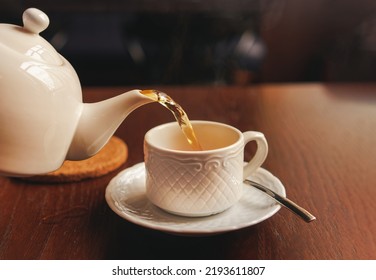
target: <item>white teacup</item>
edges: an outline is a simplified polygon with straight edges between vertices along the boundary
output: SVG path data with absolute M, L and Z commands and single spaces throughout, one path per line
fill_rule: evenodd
M 144 147 L 146 174 L 146 193 L 149 200 L 155 205 L 171 213 L 184 216 L 206 216 L 222 212 L 236 203 L 242 195 L 243 179 L 252 174 L 264 161 L 268 152 L 267 141 L 262 133 L 253 131 L 242 132 L 231 126 L 221 123 L 206 121 L 192 121 L 192 126 L 204 151 L 193 151 L 180 128 L 176 122 L 164 124 L 151 129 L 145 134 Z M 257 149 L 255 155 L 248 163 L 244 165 L 244 146 L 251 141 L 256 141 Z

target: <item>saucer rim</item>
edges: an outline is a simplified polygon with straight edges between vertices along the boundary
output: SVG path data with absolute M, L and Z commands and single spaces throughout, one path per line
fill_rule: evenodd
M 244 222 L 234 225 L 228 225 L 223 227 L 203 229 L 202 228 L 198 229 L 197 228 L 191 229 L 183 228 L 181 229 L 153 223 L 148 220 L 140 218 L 136 215 L 131 215 L 123 211 L 116 206 L 116 201 L 112 198 L 112 194 L 118 180 L 125 174 L 131 171 L 145 168 L 144 162 L 140 162 L 122 170 L 114 177 L 111 180 L 106 187 L 105 196 L 106 201 L 111 210 L 124 219 L 132 223 L 142 227 L 176 235 L 191 236 L 201 236 L 219 234 L 252 226 L 268 219 L 274 215 L 281 209 L 281 205 L 276 202 L 269 206 L 270 210 L 265 214 L 249 222 Z M 221 215 L 221 213 L 210 216 L 202 217 L 191 217 L 177 216 L 161 209 L 153 205 L 152 204 L 154 211 L 162 211 L 167 216 L 171 216 L 172 219 L 180 219 L 196 221 L 204 219 L 210 219 L 218 215 Z M 270 177 L 275 181 L 279 188 L 276 192 L 286 198 L 286 190 L 281 181 L 269 171 L 261 167 L 256 171 L 263 173 Z M 246 189 L 251 188 L 247 185 L 245 183 Z M 230 209 L 223 211 L 225 212 L 230 210 Z

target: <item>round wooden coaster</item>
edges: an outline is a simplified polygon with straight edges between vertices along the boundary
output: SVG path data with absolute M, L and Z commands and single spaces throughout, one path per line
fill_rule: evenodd
M 127 160 L 128 154 L 128 147 L 120 138 L 113 136 L 109 141 L 102 149 L 102 150 L 92 157 L 88 159 L 80 161 L 65 161 L 63 165 L 57 170 L 47 174 L 21 178 L 24 180 L 36 182 L 56 183 L 75 182 L 90 178 L 94 178 L 102 176 L 110 172 L 115 170 L 123 164 Z

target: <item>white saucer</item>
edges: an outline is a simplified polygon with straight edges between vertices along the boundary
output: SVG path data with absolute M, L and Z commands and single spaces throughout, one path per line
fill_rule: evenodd
M 177 216 L 168 213 L 153 205 L 147 198 L 145 194 L 145 167 L 143 162 L 124 170 L 111 180 L 106 190 L 106 200 L 111 209 L 121 217 L 131 222 L 144 227 L 169 233 L 184 235 L 205 235 L 216 234 L 235 230 L 250 226 L 259 223 L 272 216 L 280 209 L 280 205 L 265 194 L 248 185 L 244 184 L 244 192 L 240 201 L 229 209 L 219 214 L 206 217 L 194 218 Z M 282 196 L 286 196 L 285 189 L 279 179 L 263 168 L 259 168 L 257 172 L 249 178 L 267 186 Z

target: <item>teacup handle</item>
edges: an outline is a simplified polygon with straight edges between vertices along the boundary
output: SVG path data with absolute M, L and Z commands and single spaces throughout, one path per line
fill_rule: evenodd
M 263 163 L 265 160 L 268 153 L 268 145 L 265 137 L 263 133 L 254 131 L 248 131 L 243 133 L 244 139 L 244 147 L 248 142 L 252 141 L 256 141 L 257 147 L 256 153 L 255 154 L 251 160 L 244 166 L 243 173 L 243 180 L 245 179 L 258 169 Z

